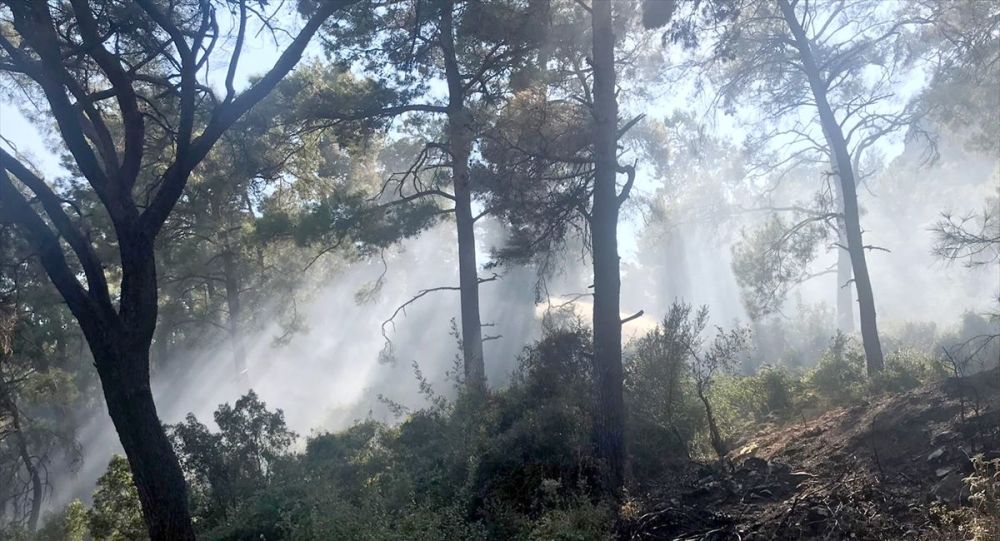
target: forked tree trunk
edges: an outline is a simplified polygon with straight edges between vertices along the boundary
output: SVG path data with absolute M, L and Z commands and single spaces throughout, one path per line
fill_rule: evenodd
M 612 1 L 592 2 L 594 127 L 595 170 L 591 225 L 594 284 L 593 337 L 597 404 L 595 433 L 598 455 L 607 465 L 607 488 L 616 493 L 620 492 L 624 482 L 625 450 L 622 354 L 621 350 L 620 275 L 617 236 L 619 205 L 616 183 L 617 169 L 617 105 L 615 93 L 614 37 L 612 22 Z
M 844 201 L 843 209 L 847 246 L 850 257 L 859 306 L 860 324 L 869 376 L 880 373 L 885 365 L 878 332 L 872 287 L 867 265 L 862 235 L 856 189 L 856 178 L 846 141 L 828 100 L 826 87 L 812 51 L 811 45 L 788 0 L 778 0 L 784 19 L 792 34 L 810 85 L 825 137 L 834 157 Z
M 481 394 L 486 389 L 485 367 L 479 301 L 479 280 L 476 254 L 475 221 L 472 211 L 472 199 L 469 162 L 472 151 L 471 116 L 465 105 L 465 91 L 454 45 L 453 6 L 449 3 L 442 9 L 441 44 L 444 59 L 449 95 L 447 119 L 448 146 L 452 161 L 451 165 L 458 247 L 463 359 L 466 388 L 474 393 Z

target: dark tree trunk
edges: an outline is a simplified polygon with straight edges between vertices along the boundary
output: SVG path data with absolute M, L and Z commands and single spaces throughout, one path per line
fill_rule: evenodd
M 821 124 L 835 161 L 844 201 L 843 211 L 848 252 L 850 256 L 859 306 L 861 332 L 866 357 L 868 374 L 873 375 L 881 371 L 885 365 L 878 332 L 873 292 L 867 265 L 862 235 L 856 189 L 856 178 L 845 138 L 828 101 L 826 87 L 812 52 L 810 42 L 796 16 L 794 10 L 787 0 L 779 0 L 779 5 L 785 20 L 793 36 L 815 100 Z
M 706 418 L 710 433 L 710 442 L 719 459 L 722 460 L 728 451 L 717 424 L 710 403 L 703 389 L 699 386 L 697 389 L 697 394 L 704 407 L 706 414 Z
M 594 127 L 595 174 L 591 226 L 594 285 L 593 325 L 594 357 L 597 401 L 596 424 L 596 440 L 599 457 L 606 462 L 608 488 L 617 493 L 623 486 L 625 462 L 624 415 L 620 304 L 620 276 L 617 234 L 619 203 L 616 182 L 617 170 L 617 105 L 615 93 L 614 38 L 611 0 L 592 2 Z
M 465 105 L 465 88 L 459 68 L 454 44 L 453 7 L 450 2 L 442 9 L 441 46 L 444 57 L 449 95 L 447 119 L 448 146 L 452 162 L 452 177 L 459 258 L 459 270 L 463 356 L 466 388 L 474 393 L 481 394 L 486 389 L 485 367 L 479 303 L 479 280 L 476 256 L 475 219 L 472 212 L 472 199 L 469 162 L 472 150 L 471 116 Z
M 844 248 L 838 246 L 837 277 L 837 308 L 838 328 L 842 333 L 850 334 L 855 331 L 854 314 L 855 305 L 851 285 L 853 274 L 850 253 Z M 846 235 L 840 230 L 838 234 L 840 244 L 846 247 L 847 243 Z
M 188 508 L 187 487 L 176 457 L 158 416 L 148 380 L 139 373 L 141 365 L 148 369 L 148 350 L 138 345 L 126 347 L 116 354 L 109 352 L 95 353 L 95 360 L 99 358 L 98 366 L 109 412 L 127 457 L 142 507 L 144 517 L 152 540 L 195 540 Z
M 150 386 L 150 349 L 157 316 L 157 283 L 152 242 L 138 238 L 121 241 L 123 278 L 119 313 L 98 313 L 92 318 L 78 318 L 88 341 L 102 386 L 109 414 L 115 427 L 128 460 L 149 532 L 152 541 L 195 540 L 189 509 L 186 483 L 175 453 L 157 413 Z

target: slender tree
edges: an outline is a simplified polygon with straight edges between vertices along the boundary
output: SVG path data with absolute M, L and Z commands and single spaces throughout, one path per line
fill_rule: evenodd
M 619 140 L 642 116 L 619 126 L 617 95 L 616 34 L 622 31 L 624 20 L 612 17 L 617 6 L 622 14 L 629 3 L 599 1 L 588 4 L 553 5 L 559 40 L 544 47 L 542 57 L 559 64 L 541 77 L 529 77 L 527 88 L 514 96 L 488 134 L 482 151 L 486 162 L 480 174 L 488 191 L 487 205 L 512 223 L 509 241 L 496 255 L 499 262 L 515 262 L 548 257 L 576 231 L 586 238 L 593 268 L 593 330 L 596 397 L 595 441 L 598 454 L 607 467 L 606 488 L 619 495 L 624 482 L 626 457 L 625 444 L 620 299 L 621 281 L 617 234 L 620 208 L 628 198 L 635 176 L 634 166 L 619 164 Z
M 79 323 L 93 355 L 109 411 L 132 470 L 150 536 L 154 540 L 194 539 L 184 479 L 156 411 L 149 380 L 150 348 L 157 320 L 158 294 L 154 242 L 163 225 L 183 192 L 188 178 L 230 125 L 257 103 L 293 68 L 322 22 L 351 0 L 314 3 L 302 30 L 294 37 L 272 67 L 245 90 L 237 92 L 235 80 L 245 38 L 258 12 L 249 2 L 162 2 L 142 0 L 126 4 L 77 0 L 66 3 L 4 1 L 1 39 L 3 74 L 19 81 L 31 98 L 40 93 L 71 158 L 74 172 L 86 179 L 112 226 L 121 273 L 120 283 L 113 287 L 91 239 L 86 217 L 73 214 L 73 202 L 19 159 L 15 152 L 0 149 L 0 210 L 35 246 L 44 269 Z M 223 37 L 217 13 L 221 9 L 233 14 L 232 53 L 222 53 L 215 45 Z M 209 81 L 208 60 L 225 57 L 224 93 L 218 96 Z M 146 155 L 147 148 L 157 148 L 159 155 Z M 71 260 L 78 263 L 83 272 L 74 272 Z
M 755 153 L 773 173 L 803 164 L 833 164 L 828 176 L 835 187 L 835 199 L 843 205 L 838 211 L 845 243 L 839 246 L 849 257 L 860 317 L 860 327 L 870 374 L 880 371 L 884 363 L 878 332 L 873 289 L 866 253 L 875 247 L 863 243 L 858 191 L 862 181 L 875 171 L 877 147 L 889 137 L 922 132 L 918 121 L 925 113 L 918 105 L 906 103 L 900 91 L 905 78 L 922 59 L 907 45 L 922 21 L 905 15 L 893 5 L 867 2 L 832 2 L 740 0 L 729 7 L 730 16 L 702 28 L 702 35 L 714 37 L 710 62 L 696 64 L 712 70 L 724 106 L 730 111 L 745 103 L 753 108 L 755 131 L 749 139 Z M 841 269 L 840 276 L 846 278 L 846 269 Z
M 407 170 L 390 175 L 382 190 L 382 197 L 405 202 L 431 198 L 451 207 L 447 211 L 453 214 L 457 241 L 463 363 L 467 388 L 479 394 L 487 387 L 478 285 L 492 278 L 480 278 L 477 257 L 476 222 L 489 214 L 489 209 L 477 213 L 474 206 L 476 188 L 472 173 L 477 140 L 490 112 L 507 91 L 504 75 L 520 66 L 537 37 L 528 33 L 534 7 L 493 0 L 373 0 L 356 8 L 375 7 L 352 28 L 330 27 L 329 34 L 336 37 L 336 43 L 352 43 L 351 48 L 330 51 L 340 61 L 361 62 L 373 76 L 388 68 L 400 75 L 372 100 L 350 109 L 313 110 L 316 120 L 345 122 L 404 116 L 430 120 L 420 137 L 425 141 Z M 443 83 L 443 97 L 430 86 L 434 82 Z M 445 179 L 438 173 L 443 170 L 450 174 Z
M 598 453 L 607 463 L 610 487 L 618 491 L 624 482 L 625 450 L 623 384 L 620 301 L 620 262 L 617 237 L 620 205 L 628 196 L 627 192 L 619 193 L 616 179 L 620 169 L 617 158 L 618 124 L 618 109 L 616 93 L 615 32 L 612 21 L 612 1 L 599 1 L 592 2 L 594 157 L 593 205 L 590 218 L 594 282 L 593 329 L 595 374 L 598 404 L 596 430 Z M 631 168 L 627 191 L 636 173 Z

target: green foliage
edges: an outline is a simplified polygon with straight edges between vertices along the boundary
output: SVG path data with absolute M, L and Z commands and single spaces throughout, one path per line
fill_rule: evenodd
M 615 519 L 614 507 L 606 503 L 594 503 L 586 499 L 577 498 L 569 501 L 543 514 L 536 522 L 527 537 L 527 541 L 608 541 L 614 538 L 611 526 Z
M 661 324 L 629 346 L 625 369 L 625 388 L 629 417 L 630 432 L 634 435 L 632 448 L 636 467 L 642 469 L 690 455 L 691 446 L 704 422 L 704 412 L 695 395 L 693 377 L 688 368 L 689 351 L 686 346 L 692 341 L 691 330 L 679 328 L 681 323 L 675 310 Z
M 742 232 L 742 241 L 732 247 L 732 268 L 744 297 L 744 303 L 751 318 L 756 320 L 780 310 L 791 288 L 808 278 L 809 266 L 817 256 L 817 245 L 828 235 L 828 229 L 814 217 L 807 217 L 797 222 L 789 222 L 777 216 L 773 216 L 756 229 Z
M 217 433 L 190 417 L 170 430 L 191 485 L 199 537 L 207 540 L 314 539 L 490 541 L 499 540 L 603 541 L 612 538 L 616 513 L 628 511 L 604 500 L 598 487 L 601 466 L 594 454 L 591 331 L 577 319 L 548 320 L 544 337 L 522 351 L 508 386 L 479 399 L 460 393 L 452 399 L 438 393 L 415 365 L 416 382 L 428 405 L 416 411 L 398 410 L 406 416 L 396 426 L 367 419 L 342 431 L 311 435 L 300 454 L 289 451 L 295 435 L 288 431 L 280 411 L 272 412 L 252 393 L 216 411 Z M 767 365 L 747 376 L 732 371 L 749 338 L 743 329 L 706 334 L 708 311 L 677 302 L 658 327 L 629 345 L 625 365 L 629 451 L 639 490 L 653 485 L 689 459 L 704 459 L 767 424 L 779 424 L 886 393 L 908 389 L 942 374 L 931 357 L 904 349 L 888 355 L 885 374 L 877 381 L 867 381 L 861 348 L 846 336 L 838 336 L 812 369 L 801 371 Z
M 96 541 L 130 541 L 148 539 L 147 532 L 138 496 L 127 459 L 116 454 L 109 463 L 107 471 L 98 479 L 97 488 L 93 495 L 93 505 L 87 514 L 88 526 L 91 534 Z
M 820 359 L 816 366 L 806 374 L 805 379 L 808 386 L 808 392 L 815 398 L 814 407 L 824 410 L 858 402 L 864 397 L 866 388 L 865 361 L 864 352 L 856 342 L 845 335 L 838 333 L 829 349 Z
M 604 539 L 611 524 L 611 508 L 593 498 L 599 473 L 591 442 L 592 394 L 590 339 L 587 327 L 572 321 L 523 351 L 508 388 L 478 402 L 465 395 L 444 402 L 418 374 L 418 381 L 429 401 L 428 408 L 409 413 L 397 427 L 367 420 L 339 433 L 318 434 L 308 439 L 303 454 L 289 454 L 283 424 L 250 394 L 215 414 L 221 431 L 214 434 L 192 417 L 171 430 L 194 490 L 200 536 L 206 539 L 328 539 L 397 540 Z M 273 442 L 254 449 L 248 442 Z
M 254 392 L 250 391 L 233 405 L 223 404 L 215 411 L 214 418 L 220 432 L 214 433 L 189 413 L 184 423 L 170 427 L 170 435 L 190 485 L 196 515 L 206 528 L 230 521 L 231 511 L 269 482 L 274 469 L 297 436 L 286 428 L 282 410 L 270 411 Z
M 894 351 L 885 357 L 885 369 L 870 382 L 871 391 L 877 394 L 882 393 L 898 393 L 911 390 L 929 382 L 942 379 L 949 375 L 947 368 L 937 359 L 921 351 L 907 348 Z
M 438 205 L 428 200 L 413 202 L 408 204 L 378 205 L 369 195 L 357 192 L 351 193 L 337 192 L 294 213 L 279 211 L 266 214 L 256 221 L 255 228 L 257 237 L 262 240 L 284 237 L 291 237 L 298 245 L 340 246 L 353 249 L 348 252 L 355 256 L 371 255 L 400 241 L 417 235 L 435 224 L 442 214 Z
M 712 401 L 718 416 L 720 425 L 724 432 L 733 436 L 747 435 L 762 423 L 786 421 L 798 413 L 802 407 L 806 385 L 796 375 L 787 369 L 766 366 L 755 374 L 744 376 L 731 376 L 720 379 L 712 393 Z
M 73 500 L 67 507 L 58 512 L 53 513 L 47 516 L 43 524 L 35 534 L 34 541 L 84 541 L 89 532 L 88 524 L 89 520 L 87 507 L 79 500 Z
M 725 438 L 720 429 L 718 416 L 712 405 L 712 397 L 720 379 L 724 380 L 738 364 L 738 359 L 750 344 L 749 328 L 726 330 L 718 327 L 712 340 L 707 342 L 703 334 L 708 322 L 707 306 L 694 311 L 691 305 L 675 301 L 661 324 L 633 345 L 626 371 L 625 387 L 630 408 L 630 427 L 637 432 L 633 452 L 642 462 L 641 468 L 660 469 L 682 455 L 690 458 L 692 451 L 706 435 L 713 450 L 720 456 L 725 452 Z

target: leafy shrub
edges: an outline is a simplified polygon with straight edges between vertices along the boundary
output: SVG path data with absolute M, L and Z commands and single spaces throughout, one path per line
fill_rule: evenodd
M 804 379 L 810 396 L 809 401 L 814 407 L 822 411 L 859 402 L 865 395 L 867 383 L 865 372 L 865 355 L 856 342 L 839 332 L 834 338 L 831 347 L 823 355 L 815 367 L 807 373 Z
M 93 505 L 87 515 L 90 533 L 95 541 L 130 541 L 148 539 L 148 536 L 137 491 L 133 483 L 131 471 L 127 459 L 116 454 L 110 461 L 107 471 L 98 479 L 97 488 L 93 496 Z
M 687 347 L 693 338 L 679 329 L 680 321 L 668 317 L 665 322 L 631 344 L 626 354 L 624 390 L 635 466 L 643 470 L 662 467 L 667 462 L 690 457 L 692 444 L 704 424 L 704 412 L 695 394 L 693 378 L 688 368 L 689 351 Z M 644 478 L 650 474 L 646 471 L 637 472 L 637 477 Z
M 733 438 L 749 435 L 759 423 L 773 421 L 780 422 L 791 417 L 799 411 L 804 387 L 799 377 L 787 369 L 765 366 L 756 374 L 747 376 L 743 375 L 732 376 L 720 379 L 712 394 L 712 398 L 721 428 Z
M 285 455 L 297 435 L 287 429 L 282 410 L 270 411 L 254 392 L 250 392 L 231 405 L 223 403 L 214 414 L 214 419 L 220 430 L 215 434 L 190 414 L 183 423 L 168 428 L 182 468 L 189 482 L 194 513 L 201 527 L 208 529 L 227 522 L 233 509 L 269 482 L 273 468 Z
M 50 514 L 36 533 L 34 537 L 35 541 L 84 541 L 88 533 L 88 514 L 86 506 L 79 500 L 74 500 L 60 511 Z
M 914 349 L 899 349 L 886 356 L 884 370 L 873 379 L 870 383 L 872 391 L 876 394 L 887 393 L 897 393 L 911 390 L 929 382 L 941 379 L 948 375 L 945 366 L 927 354 Z
M 738 363 L 738 357 L 746 350 L 750 340 L 750 329 L 740 328 L 727 331 L 718 327 L 712 340 L 708 343 L 703 335 L 708 322 L 708 309 L 704 306 L 694 312 L 691 305 L 675 301 L 660 325 L 635 343 L 626 368 L 625 390 L 630 411 L 630 428 L 634 430 L 634 454 L 643 465 L 638 473 L 644 477 L 682 456 L 689 458 L 695 441 L 706 439 L 718 457 L 725 455 L 727 447 L 711 398 L 718 380 L 731 373 Z
M 577 498 L 561 504 L 543 514 L 535 523 L 527 537 L 527 541 L 607 541 L 613 539 L 612 525 L 614 521 L 614 511 L 612 505 L 605 503 L 594 503 L 584 498 Z

